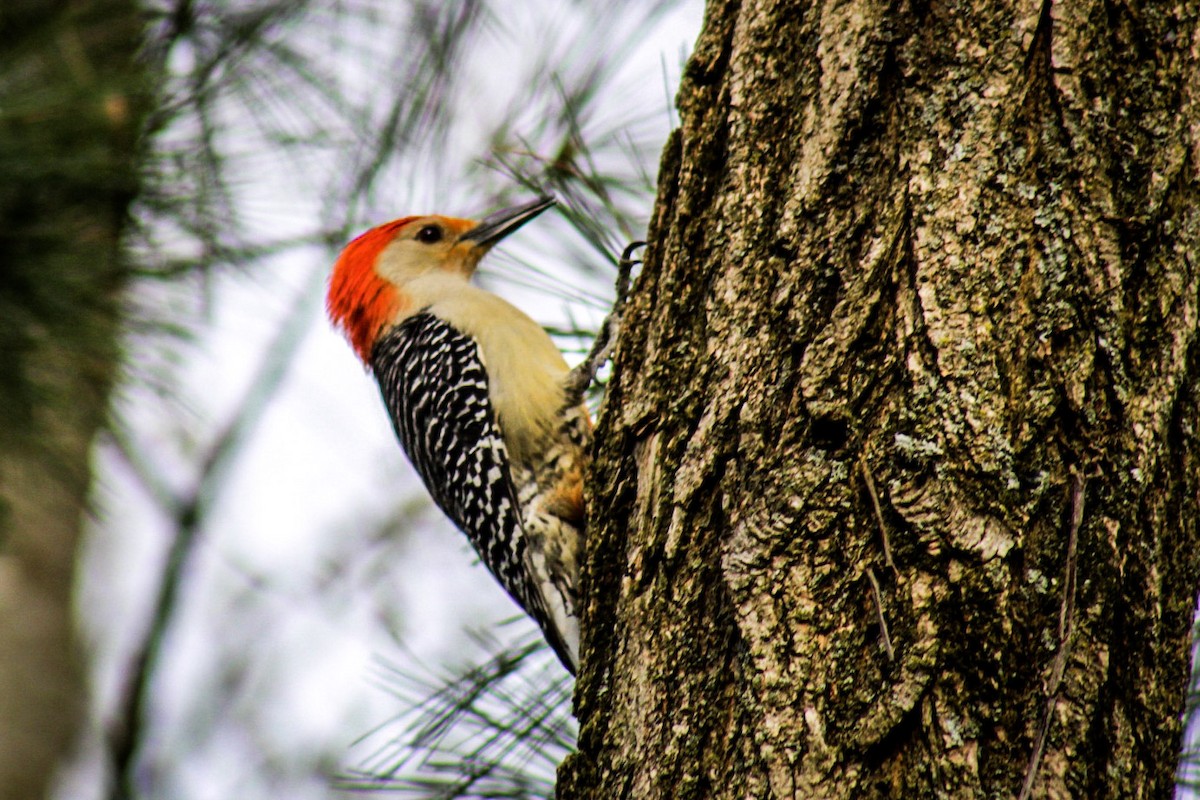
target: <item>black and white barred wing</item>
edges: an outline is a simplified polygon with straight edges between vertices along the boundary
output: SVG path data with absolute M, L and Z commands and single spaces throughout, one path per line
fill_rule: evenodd
M 476 342 L 433 314 L 421 313 L 408 318 L 376 343 L 371 362 L 398 438 L 437 506 L 465 533 L 482 561 L 510 594 L 543 629 L 551 645 L 562 658 L 567 649 L 553 623 L 549 621 L 542 595 L 529 579 L 526 557 L 527 546 L 505 446 L 490 403 L 487 373 Z
M 521 568 L 520 559 L 514 556 L 521 545 L 520 519 L 509 473 L 507 452 L 490 407 L 487 374 L 474 341 L 431 314 L 419 314 L 409 318 L 376 344 L 371 361 L 399 440 L 437 505 L 465 532 L 481 558 L 508 589 L 516 575 L 507 572 Z

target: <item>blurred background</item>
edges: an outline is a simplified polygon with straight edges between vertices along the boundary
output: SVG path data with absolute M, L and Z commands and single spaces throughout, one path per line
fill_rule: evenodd
M 396 443 L 373 381 L 325 319 L 322 301 L 328 272 L 342 244 L 367 227 L 413 212 L 475 217 L 550 190 L 561 204 L 485 260 L 479 279 L 551 328 L 571 361 L 580 359 L 612 299 L 615 253 L 646 230 L 659 155 L 673 120 L 673 90 L 703 14 L 699 0 L 505 3 L 492 0 L 297 2 L 14 2 L 0 10 L 0 164 L 7 189 L 0 189 L 0 255 L 5 257 L 4 351 L 27 373 L 79 326 L 78 297 L 49 304 L 46 265 L 32 263 L 48 242 L 103 232 L 104 261 L 88 246 L 58 254 L 63 280 L 105 271 L 105 283 L 79 288 L 105 326 L 78 338 L 113 342 L 87 357 L 100 373 L 89 386 L 108 412 L 97 420 L 75 590 L 92 698 L 82 750 L 57 785 L 60 798 L 324 798 L 369 783 L 420 796 L 544 796 L 572 739 L 567 675 L 425 494 Z M 490 682 L 489 706 L 468 712 L 491 733 L 436 728 L 445 713 L 471 709 L 460 688 Z M 7 420 L 25 404 L 31 427 L 45 398 L 2 398 Z M 516 711 L 535 722 L 520 744 L 503 719 Z M 55 321 L 42 336 L 22 332 L 37 314 Z M 404 744 L 423 732 L 428 748 L 415 754 Z M 57 401 L 69 406 L 74 388 L 65 384 Z
M 367 227 L 413 212 L 475 217 L 550 190 L 561 203 L 485 259 L 479 279 L 547 325 L 571 360 L 580 359 L 611 301 L 616 253 L 643 234 L 653 205 L 658 159 L 674 120 L 673 96 L 704 11 L 700 0 L 345 0 L 341 2 L 68 2 L 8 0 L 0 10 L 0 367 L 1 448 L 0 519 L 25 520 L 20 499 L 50 492 L 21 478 L 26 460 L 67 476 L 86 512 L 72 594 L 83 631 L 88 722 L 78 753 L 57 783 L 57 798 L 331 798 L 370 786 L 413 797 L 544 797 L 552 792 L 554 767 L 574 743 L 568 677 L 421 488 L 396 443 L 373 381 L 323 316 L 324 283 L 340 246 Z M 48 499 L 70 542 L 76 506 Z

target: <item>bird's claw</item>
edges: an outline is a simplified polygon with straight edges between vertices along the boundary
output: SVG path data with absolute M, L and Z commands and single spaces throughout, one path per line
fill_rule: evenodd
M 623 307 L 627 298 L 631 280 L 632 267 L 644 262 L 640 259 L 633 259 L 634 250 L 647 246 L 645 241 L 633 241 L 625 247 L 618 262 L 618 275 L 616 285 L 616 298 L 614 304 L 614 313 L 619 313 Z
M 622 314 L 628 295 L 633 267 L 644 262 L 633 258 L 634 251 L 647 245 L 645 241 L 633 241 L 623 251 L 617 265 L 616 297 L 612 310 L 603 323 L 588 357 L 570 373 L 567 386 L 568 404 L 573 405 L 581 401 L 599 369 L 610 357 L 619 335 Z
M 643 263 L 640 259 L 636 260 L 632 259 L 633 252 L 637 249 L 644 247 L 648 244 L 644 241 L 634 241 L 627 245 L 623 251 L 619 263 L 628 263 L 631 265 Z

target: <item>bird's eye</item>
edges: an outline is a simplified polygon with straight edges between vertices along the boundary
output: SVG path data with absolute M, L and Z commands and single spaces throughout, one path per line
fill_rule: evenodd
M 440 227 L 433 225 L 422 227 L 416 234 L 416 240 L 422 243 L 429 244 L 435 243 L 439 241 L 443 238 L 443 233 Z

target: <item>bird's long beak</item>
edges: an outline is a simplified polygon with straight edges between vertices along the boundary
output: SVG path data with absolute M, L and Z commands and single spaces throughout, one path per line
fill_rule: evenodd
M 488 248 L 555 204 L 555 197 L 545 196 L 533 202 L 505 209 L 488 216 L 460 237 L 460 241 L 471 243 L 477 248 L 484 249 Z

